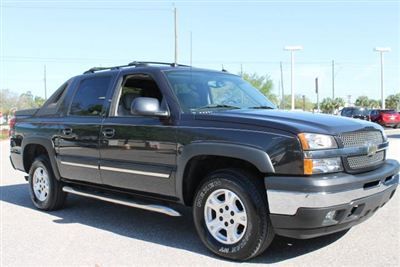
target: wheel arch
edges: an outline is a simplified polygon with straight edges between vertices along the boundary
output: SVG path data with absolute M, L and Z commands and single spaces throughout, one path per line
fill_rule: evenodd
M 29 173 L 29 170 L 35 158 L 41 155 L 47 155 L 48 157 L 56 179 L 60 180 L 60 174 L 58 170 L 56 159 L 56 155 L 54 145 L 51 141 L 46 138 L 38 137 L 29 137 L 23 139 L 22 146 L 22 152 L 23 164 L 25 172 Z
M 176 189 L 177 195 L 183 204 L 191 206 L 195 190 L 206 174 L 216 169 L 230 167 L 243 168 L 259 175 L 269 173 L 274 173 L 275 171 L 269 156 L 266 152 L 254 147 L 236 144 L 207 142 L 195 143 L 184 146 L 180 151 L 177 158 Z

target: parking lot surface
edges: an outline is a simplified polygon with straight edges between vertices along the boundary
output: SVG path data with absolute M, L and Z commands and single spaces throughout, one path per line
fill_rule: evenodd
M 28 186 L 24 179 L 24 173 L 13 170 L 8 160 L 8 141 L 1 141 L 1 162 L 0 199 L 1 224 L 0 266 L 58 266 L 62 265 L 99 266 L 133 265 L 162 266 L 170 265 L 191 266 L 218 266 L 233 265 L 234 263 L 216 257 L 203 246 L 196 234 L 190 210 L 186 208 L 178 208 L 185 215 L 181 217 L 173 217 L 85 198 L 70 195 L 64 209 L 56 212 L 44 212 L 36 210 L 31 203 L 28 192 Z M 347 232 L 308 240 L 300 240 L 278 237 L 264 254 L 248 262 L 240 264 L 252 266 L 266 264 L 293 266 L 400 266 L 400 195 L 398 191 L 394 198 L 371 218 Z M 389 130 L 390 147 L 388 157 L 400 160 L 400 130 Z

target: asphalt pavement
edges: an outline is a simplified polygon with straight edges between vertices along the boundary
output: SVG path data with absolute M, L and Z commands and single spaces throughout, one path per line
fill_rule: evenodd
M 226 266 L 236 264 L 214 256 L 203 246 L 196 234 L 190 209 L 178 208 L 185 215 L 181 217 L 171 217 L 138 209 L 125 207 L 91 199 L 70 195 L 63 210 L 52 212 L 43 212 L 34 208 L 29 197 L 27 183 L 24 179 L 24 173 L 13 170 L 8 160 L 8 141 L 1 141 L 0 176 L 0 266 L 128 266 L 165 266 L 169 265 L 192 266 Z M 344 233 L 307 240 L 298 240 L 280 237 L 276 238 L 269 249 L 262 255 L 241 265 L 252 266 L 266 264 L 293 266 L 400 266 L 400 190 L 390 202 L 377 212 L 372 218 Z M 389 132 L 390 147 L 388 157 L 400 160 L 400 129 Z

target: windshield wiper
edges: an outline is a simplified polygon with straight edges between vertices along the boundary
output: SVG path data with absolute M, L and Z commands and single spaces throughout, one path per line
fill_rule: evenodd
M 215 108 L 219 108 L 236 109 L 240 109 L 240 107 L 230 105 L 222 104 L 212 104 L 204 106 L 194 109 L 196 110 L 209 109 Z
M 249 107 L 249 109 L 275 109 L 273 107 L 269 106 L 256 106 L 252 107 Z

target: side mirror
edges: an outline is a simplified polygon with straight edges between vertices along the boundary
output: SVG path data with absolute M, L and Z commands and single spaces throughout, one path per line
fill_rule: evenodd
M 169 116 L 169 112 L 165 110 L 161 110 L 159 101 L 155 98 L 143 97 L 137 97 L 132 101 L 131 106 L 131 114 L 133 115 L 152 116 L 165 117 Z

